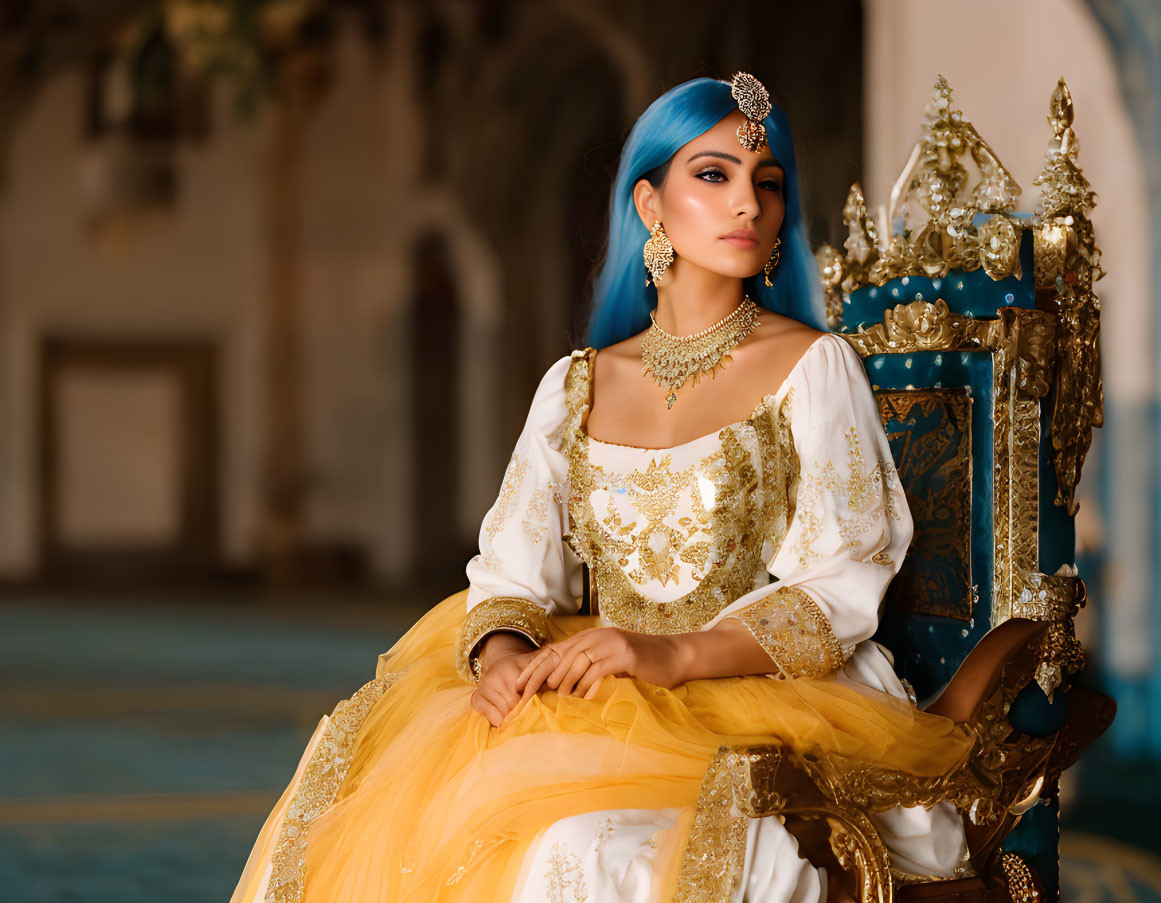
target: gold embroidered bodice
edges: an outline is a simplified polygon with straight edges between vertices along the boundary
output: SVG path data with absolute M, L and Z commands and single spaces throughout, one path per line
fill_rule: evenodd
M 765 565 L 781 545 L 793 513 L 799 467 L 788 423 L 794 391 L 764 397 L 748 419 L 726 426 L 718 432 L 671 449 L 640 449 L 600 442 L 587 436 L 586 423 L 591 403 L 591 369 L 594 352 L 590 348 L 573 354 L 565 381 L 566 420 L 560 446 L 568 461 L 568 543 L 589 569 L 602 621 L 611 625 L 651 633 L 681 633 L 699 629 L 733 601 L 771 581 Z
M 810 346 L 775 393 L 763 397 L 748 418 L 682 445 L 666 449 L 643 449 L 602 442 L 586 435 L 594 351 L 585 349 L 557 362 L 542 380 L 496 501 L 481 529 L 480 552 L 468 565 L 468 610 L 457 646 L 458 668 L 470 680 L 479 641 L 495 629 L 520 633 L 538 646 L 549 640 L 551 615 L 577 612 L 582 591 L 581 563 L 588 565 L 597 608 L 604 625 L 657 634 L 686 633 L 709 627 L 725 616 L 739 619 L 768 651 L 782 674 L 816 676 L 835 671 L 858 642 L 872 636 L 878 622 L 878 607 L 910 541 L 913 525 L 872 391 L 857 353 L 840 337 L 824 334 Z

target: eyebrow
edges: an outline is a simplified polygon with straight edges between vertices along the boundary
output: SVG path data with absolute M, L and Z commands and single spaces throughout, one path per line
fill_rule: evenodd
M 719 151 L 706 150 L 695 154 L 688 158 L 687 163 L 704 156 L 712 157 L 726 160 L 740 165 L 742 161 L 738 157 L 731 154 Z M 782 169 L 781 165 L 775 158 L 765 158 L 757 163 L 757 168 L 768 167 L 774 167 Z

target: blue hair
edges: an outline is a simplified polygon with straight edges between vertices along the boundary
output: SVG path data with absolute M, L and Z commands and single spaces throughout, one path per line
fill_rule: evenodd
M 610 223 L 606 252 L 595 283 L 593 308 L 586 333 L 586 343 L 600 349 L 639 333 L 649 325 L 649 313 L 658 304 L 655 286 L 646 286 L 642 249 L 650 233 L 636 212 L 631 192 L 638 181 L 669 162 L 679 148 L 710 129 L 737 106 L 728 83 L 710 78 L 697 78 L 676 86 L 655 100 L 636 121 L 624 146 L 610 196 Z M 762 272 L 743 281 L 745 292 L 762 307 L 800 321 L 819 330 L 826 330 L 823 295 L 817 267 L 810 249 L 801 207 L 795 156 L 788 118 L 775 104 L 764 122 L 768 145 L 784 171 L 785 218 L 781 230 L 780 261 L 771 276 L 772 287 L 767 288 Z

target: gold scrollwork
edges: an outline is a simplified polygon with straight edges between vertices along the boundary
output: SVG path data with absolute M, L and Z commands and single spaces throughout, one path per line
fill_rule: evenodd
M 893 883 L 891 879 L 890 862 L 886 847 L 867 816 L 854 810 L 847 811 L 827 817 L 826 821 L 831 830 L 829 841 L 832 849 L 840 865 L 855 877 L 861 903 L 890 903 L 893 899 Z
M 1048 388 L 1048 374 L 1055 346 L 1053 318 L 1047 312 L 1003 307 L 998 318 L 993 367 L 993 523 L 994 535 L 993 626 L 1010 617 L 1021 588 L 1021 574 L 1036 571 L 1038 562 L 1039 504 L 1038 460 L 1040 439 L 1040 400 Z
M 829 830 L 828 843 L 839 865 L 852 876 L 862 903 L 890 903 L 894 897 L 890 861 L 885 845 L 866 814 L 823 794 L 794 755 L 782 746 L 720 749 L 707 768 L 700 792 L 695 818 L 684 853 L 674 903 L 695 903 L 732 899 L 742 877 L 749 819 L 770 816 L 792 816 L 825 824 Z
M 998 340 L 996 321 L 952 313 L 943 299 L 938 298 L 933 301 L 916 300 L 885 311 L 882 322 L 865 327 L 859 331 L 841 335 L 864 357 L 874 354 L 893 353 L 905 353 L 933 350 L 972 350 L 995 347 Z
M 1100 306 L 1092 285 L 1104 275 L 1090 217 L 1097 198 L 1077 161 L 1079 146 L 1073 127 L 1073 106 L 1067 86 L 1062 78 L 1052 96 L 1049 119 L 1053 131 L 1044 168 L 1033 184 L 1041 187 L 1041 198 L 1035 212 L 1034 250 L 1036 254 L 1035 279 L 1037 287 L 1050 290 L 1052 311 L 1057 315 L 1061 354 L 1057 356 L 1055 405 L 1052 414 L 1052 441 L 1059 490 L 1054 501 L 1072 515 L 1077 511 L 1076 490 L 1084 460 L 1090 448 L 1093 428 L 1103 424 L 1103 392 L 1100 363 Z

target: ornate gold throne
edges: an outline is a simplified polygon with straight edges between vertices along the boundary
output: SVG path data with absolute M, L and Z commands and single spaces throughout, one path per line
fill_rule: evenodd
M 826 245 L 818 252 L 830 327 L 850 341 L 864 359 L 916 524 L 915 540 L 886 600 L 877 639 L 893 653 L 897 672 L 913 687 L 920 706 L 965 723 L 977 738 L 976 752 L 961 772 L 941 780 L 917 781 L 888 770 L 809 760 L 780 747 L 722 749 L 707 772 L 678 900 L 728 900 L 739 873 L 728 861 L 748 818 L 779 814 L 814 860 L 832 863 L 856 899 L 1042 900 L 1059 898 L 1057 782 L 1061 773 L 1113 719 L 1113 701 L 1072 681 L 1084 663 L 1072 620 L 1085 601 L 1085 588 L 1073 564 L 1077 484 L 1093 431 L 1102 419 L 1098 302 L 1091 286 L 1102 274 L 1089 216 L 1096 199 L 1078 164 L 1071 98 L 1062 79 L 1052 95 L 1049 117 L 1052 129 L 1035 216 L 1013 214 L 1020 188 L 978 132 L 953 106 L 950 88 L 941 75 L 927 109 L 922 136 L 894 190 L 884 223 L 868 215 L 859 184 L 853 185 L 843 214 L 849 233 L 842 252 Z M 954 879 L 907 875 L 895 870 L 867 812 L 942 800 L 953 802 L 963 818 L 972 860 Z M 728 863 L 718 871 L 696 868 L 696 849 L 713 847 Z

